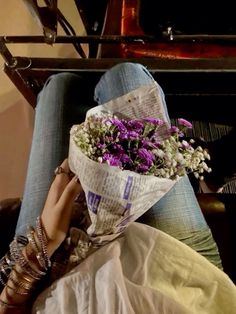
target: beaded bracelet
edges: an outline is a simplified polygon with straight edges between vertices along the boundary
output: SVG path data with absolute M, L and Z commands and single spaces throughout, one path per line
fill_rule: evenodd
M 31 261 L 33 261 L 32 269 L 33 267 L 34 269 L 37 263 L 37 269 L 39 269 L 43 271 L 46 271 L 47 269 L 46 264 L 43 257 L 42 256 L 39 249 L 37 250 L 33 249 L 35 248 L 35 243 L 33 246 L 32 243 L 33 241 L 36 242 L 35 240 L 31 241 L 30 239 L 30 245 L 27 245 L 25 249 L 25 254 L 27 258 L 31 265 Z M 33 239 L 33 234 L 32 237 Z
M 30 231 L 31 232 L 27 233 L 27 237 L 29 241 L 32 245 L 32 246 L 35 251 L 36 252 L 40 251 L 40 249 L 37 244 L 35 240 L 34 235 L 35 232 L 33 228 L 31 227 L 30 226 Z
M 41 220 L 39 216 L 36 221 L 36 234 L 40 242 L 40 243 L 46 264 L 47 269 L 48 268 L 51 267 L 51 262 L 48 255 L 47 248 L 48 240 L 41 222 Z
M 11 241 L 10 248 L 10 253 L 14 261 L 14 262 L 18 261 L 19 258 L 21 253 L 21 249 L 19 247 L 16 236 L 12 242 Z
M 35 236 L 38 236 L 34 233 L 36 233 L 32 227 L 31 226 L 30 231 L 27 235 L 28 239 L 29 239 L 29 243 L 33 244 L 32 245 L 33 251 L 34 249 L 34 254 L 39 264 L 42 269 L 47 270 L 49 266 L 48 264 L 49 264 L 45 259 L 44 255 L 41 251 L 38 244 L 36 238 L 35 240 Z M 27 252 L 28 257 L 29 255 L 31 256 L 33 255 L 31 251 L 30 253 Z M 43 239 L 44 243 L 48 240 L 46 240 Z M 26 246 L 26 250 L 28 247 L 29 246 Z M 41 246 L 41 241 L 40 244 Z M 30 261 L 30 258 L 29 259 Z

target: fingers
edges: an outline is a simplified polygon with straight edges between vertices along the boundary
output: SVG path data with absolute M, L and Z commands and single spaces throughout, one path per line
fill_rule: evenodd
M 79 193 L 82 192 L 82 188 L 76 176 L 75 178 L 74 176 L 64 190 L 56 206 L 57 210 L 55 213 L 56 216 L 60 217 L 60 230 L 67 231 L 69 227 L 69 225 L 71 218 L 74 200 Z
M 57 204 L 58 207 L 61 208 L 66 208 L 71 207 L 77 195 L 81 192 L 82 192 L 82 188 L 77 176 L 74 176 L 69 183 L 65 188 Z
M 71 178 L 68 174 L 70 171 L 68 161 L 68 159 L 65 159 L 60 166 L 64 171 L 65 172 L 56 175 L 52 184 L 49 191 L 47 199 L 45 203 L 45 206 L 49 206 L 50 207 L 55 205 L 58 201 L 68 183 L 70 182 Z

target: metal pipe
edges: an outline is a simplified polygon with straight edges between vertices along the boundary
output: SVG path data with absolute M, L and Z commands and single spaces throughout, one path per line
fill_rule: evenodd
M 16 64 L 16 60 L 10 52 L 5 43 L 5 41 L 3 37 L 0 37 L 0 53 L 2 56 L 7 66 L 14 66 L 12 65 Z
M 93 71 L 97 72 L 106 70 L 119 63 L 124 62 L 140 62 L 140 58 L 103 58 L 99 59 L 95 58 L 84 59 L 76 58 L 78 59 L 70 58 L 39 58 L 31 57 L 29 58 L 17 57 L 17 69 L 23 69 L 25 72 L 28 69 L 36 71 L 52 70 L 61 71 L 69 70 L 73 69 L 73 71 L 84 71 L 88 72 Z M 230 72 L 236 72 L 236 58 L 199 59 L 176 59 L 168 60 L 160 58 L 142 58 L 142 62 L 150 71 L 165 72 Z
M 113 44 L 122 43 L 149 43 L 178 42 L 187 43 L 191 42 L 220 43 L 236 43 L 236 35 L 218 35 L 200 34 L 176 35 L 172 33 L 164 32 L 162 36 L 158 37 L 146 35 L 125 36 L 117 35 L 102 35 L 72 36 L 57 36 L 55 39 L 55 43 L 109 43 Z M 45 43 L 45 36 L 4 36 L 3 40 L 6 44 L 29 43 L 34 43 L 36 44 Z
M 55 40 L 55 43 L 129 43 L 136 42 L 141 43 L 146 41 L 147 42 L 154 42 L 158 40 L 155 37 L 151 36 L 129 36 L 109 35 L 103 36 L 93 35 L 89 35 L 87 36 L 57 36 Z M 33 43 L 38 44 L 45 43 L 45 39 L 44 36 L 4 36 L 3 39 L 6 44 L 29 43 Z

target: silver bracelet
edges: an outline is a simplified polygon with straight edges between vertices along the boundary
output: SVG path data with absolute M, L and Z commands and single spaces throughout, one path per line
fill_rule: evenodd
M 48 255 L 47 248 L 48 240 L 41 222 L 41 220 L 39 216 L 36 221 L 36 234 L 40 242 L 42 250 L 46 264 L 47 268 L 50 268 L 51 266 L 51 262 Z
M 35 231 L 32 227 L 31 230 L 27 235 L 29 241 L 32 245 L 34 252 L 39 264 L 43 269 L 47 270 L 48 267 L 47 266 L 43 255 L 40 251 L 40 248 L 39 248 L 37 243 L 35 239 Z

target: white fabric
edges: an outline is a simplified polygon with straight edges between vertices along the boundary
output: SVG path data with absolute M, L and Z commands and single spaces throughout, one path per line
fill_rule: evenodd
M 209 262 L 203 257 L 184 244 L 164 233 L 149 226 L 137 223 L 132 223 L 125 232 L 123 237 L 119 238 L 92 254 L 82 263 L 65 276 L 56 282 L 39 296 L 34 305 L 33 313 L 64 313 L 113 314 L 120 313 L 124 314 L 179 313 L 194 313 L 198 314 L 205 313 L 215 314 L 219 313 L 230 314 L 236 313 L 236 288 L 227 275 Z

